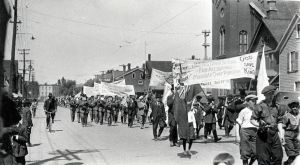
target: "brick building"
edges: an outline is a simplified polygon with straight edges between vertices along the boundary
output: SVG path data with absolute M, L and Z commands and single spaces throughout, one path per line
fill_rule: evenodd
M 295 13 L 299 11 L 300 2 L 295 1 L 273 0 L 213 0 L 213 10 L 212 41 L 213 45 L 212 50 L 212 55 L 213 59 L 218 59 L 234 57 L 244 54 L 258 51 L 261 56 L 262 45 L 265 45 L 266 65 L 268 77 L 270 78 L 270 83 L 281 86 L 279 84 L 280 66 L 279 68 L 280 60 L 280 56 L 281 52 L 277 50 L 278 45 L 287 29 Z M 236 79 L 232 81 L 233 93 L 237 93 L 238 89 L 247 89 L 256 90 L 256 80 L 252 80 L 244 78 L 240 79 Z M 296 47 L 291 45 L 293 49 Z M 258 65 L 260 61 L 258 58 Z

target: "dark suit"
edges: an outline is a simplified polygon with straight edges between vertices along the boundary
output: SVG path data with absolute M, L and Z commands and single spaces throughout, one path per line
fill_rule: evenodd
M 173 102 L 174 104 L 174 94 L 173 94 L 167 97 L 167 104 L 169 109 L 168 110 L 168 123 L 170 128 L 169 131 L 170 135 L 169 133 L 169 141 L 173 143 L 173 144 L 177 143 L 178 139 L 177 130 L 177 125 L 174 115 Z
M 135 114 L 136 114 L 137 108 L 137 102 L 132 100 L 127 103 L 128 104 L 127 108 L 128 106 L 128 126 L 131 127 L 132 127 Z
M 204 110 L 206 114 L 205 113 L 204 120 L 205 124 L 204 133 L 204 137 L 207 138 L 208 132 L 213 132 L 214 139 L 216 142 L 218 138 L 216 130 L 216 118 L 215 116 L 217 112 L 217 108 L 215 106 L 214 108 L 210 105 L 208 105 L 204 107 Z
M 153 133 L 155 140 L 158 136 L 159 138 L 161 134 L 162 133 L 164 128 L 166 124 L 165 122 L 166 116 L 165 109 L 163 103 L 159 102 L 152 102 L 151 105 L 152 112 L 151 115 L 153 122 Z M 157 134 L 157 130 L 158 124 L 160 127 L 158 135 Z
M 13 138 L 12 147 L 13 151 L 13 155 L 16 159 L 16 161 L 18 164 L 25 165 L 25 157 L 28 153 L 27 146 L 26 147 L 26 142 L 28 142 L 28 136 L 27 129 L 25 125 L 20 124 L 17 128 L 18 132 L 18 138 Z

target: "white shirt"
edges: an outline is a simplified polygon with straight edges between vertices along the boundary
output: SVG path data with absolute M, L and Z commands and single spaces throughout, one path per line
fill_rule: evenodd
M 239 114 L 238 118 L 236 120 L 241 126 L 241 128 L 250 128 L 257 127 L 255 126 L 250 122 L 252 114 L 252 110 L 246 107 L 247 108 L 242 109 L 240 113 Z
M 195 118 L 194 113 L 193 111 L 189 111 L 188 114 L 188 123 L 192 122 L 193 123 L 193 127 L 196 128 L 196 122 Z

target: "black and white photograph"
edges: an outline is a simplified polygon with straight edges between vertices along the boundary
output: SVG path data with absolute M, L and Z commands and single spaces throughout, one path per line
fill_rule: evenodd
M 245 165 L 300 165 L 300 9 L 300 0 L 0 0 L 0 165 Z

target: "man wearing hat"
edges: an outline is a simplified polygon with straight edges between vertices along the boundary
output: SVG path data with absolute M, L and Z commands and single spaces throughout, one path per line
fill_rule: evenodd
M 216 129 L 216 117 L 217 110 L 216 105 L 215 105 L 213 96 L 207 96 L 208 105 L 205 106 L 204 110 L 205 114 L 204 119 L 205 124 L 204 129 L 204 138 L 207 139 L 207 137 L 208 133 L 212 131 L 213 133 L 215 143 L 216 142 L 220 141 L 222 139 L 218 137 Z
M 174 90 L 174 86 L 172 84 L 171 92 L 172 92 L 167 98 L 168 114 L 168 123 L 170 128 L 169 131 L 169 135 L 170 147 L 177 146 L 179 147 L 178 141 L 177 124 L 176 120 L 175 120 L 173 104 L 174 104 L 174 98 L 175 96 L 173 90 Z
M 283 123 L 282 121 L 284 132 L 284 140 L 285 144 L 284 145 L 286 153 L 288 157 L 288 160 L 284 162 L 284 165 L 288 165 L 292 164 L 295 158 L 299 155 L 300 145 L 299 141 L 297 138 L 299 135 L 299 125 L 300 121 L 299 106 L 299 101 L 297 100 L 293 100 L 288 103 L 289 108 L 291 109 L 290 112 L 286 113 L 283 118 Z
M 225 103 L 226 109 L 224 119 L 224 124 L 223 122 L 225 131 L 225 137 L 229 137 L 230 135 L 230 133 L 234 126 L 235 120 L 235 114 L 236 112 L 235 107 L 234 96 L 232 94 L 228 94 L 230 95 L 227 95 L 227 102 Z
M 162 102 L 162 96 L 160 95 L 158 95 L 156 101 L 152 101 L 151 103 L 151 107 L 152 111 L 150 116 L 152 117 L 153 131 L 154 140 L 158 140 L 156 139 L 159 138 L 162 133 L 164 128 L 166 125 L 165 121 L 166 119 L 166 115 L 164 106 Z M 158 126 L 160 127 L 159 130 L 158 134 L 157 135 L 157 130 Z
M 46 117 L 47 115 L 46 120 L 47 128 L 48 128 L 50 120 L 51 120 L 52 114 L 54 114 L 56 110 L 57 106 L 57 103 L 55 99 L 52 95 L 52 93 L 49 93 L 48 98 L 44 103 L 44 110 L 46 113 Z M 54 122 L 53 120 L 52 123 Z
M 239 132 L 240 134 L 240 152 L 241 158 L 243 162 L 243 165 L 252 165 L 256 159 L 256 139 L 257 127 L 251 123 L 251 118 L 255 104 L 256 106 L 257 96 L 255 95 L 251 94 L 245 97 L 247 107 L 243 108 L 237 117 L 236 121 L 240 128 Z M 250 159 L 250 162 L 247 161 Z
M 26 133 L 28 138 L 28 142 L 27 140 L 29 146 L 31 146 L 30 136 L 31 132 L 31 129 L 33 125 L 32 118 L 32 114 L 30 109 L 31 103 L 28 99 L 26 99 L 23 104 L 22 115 L 21 113 L 22 117 L 22 125 L 27 129 Z
M 258 104 L 254 109 L 251 119 L 251 123 L 259 128 L 257 133 L 256 142 L 257 159 L 259 165 L 268 164 L 276 164 L 281 165 L 283 156 L 282 144 L 281 142 L 283 139 L 282 119 L 284 115 L 285 111 L 282 105 L 279 105 L 274 102 L 274 97 L 276 93 L 276 87 L 271 85 L 264 87 L 261 93 L 265 96 L 265 99 Z
M 202 96 L 198 95 L 197 94 L 196 99 L 193 104 L 195 112 L 194 113 L 196 121 L 196 138 L 197 138 L 201 137 L 199 135 L 201 128 L 203 128 L 203 111 L 204 107 L 201 102 Z
M 74 97 L 74 95 L 71 96 L 70 104 L 70 108 L 71 122 L 74 122 L 75 118 L 75 115 L 77 106 L 76 101 Z

